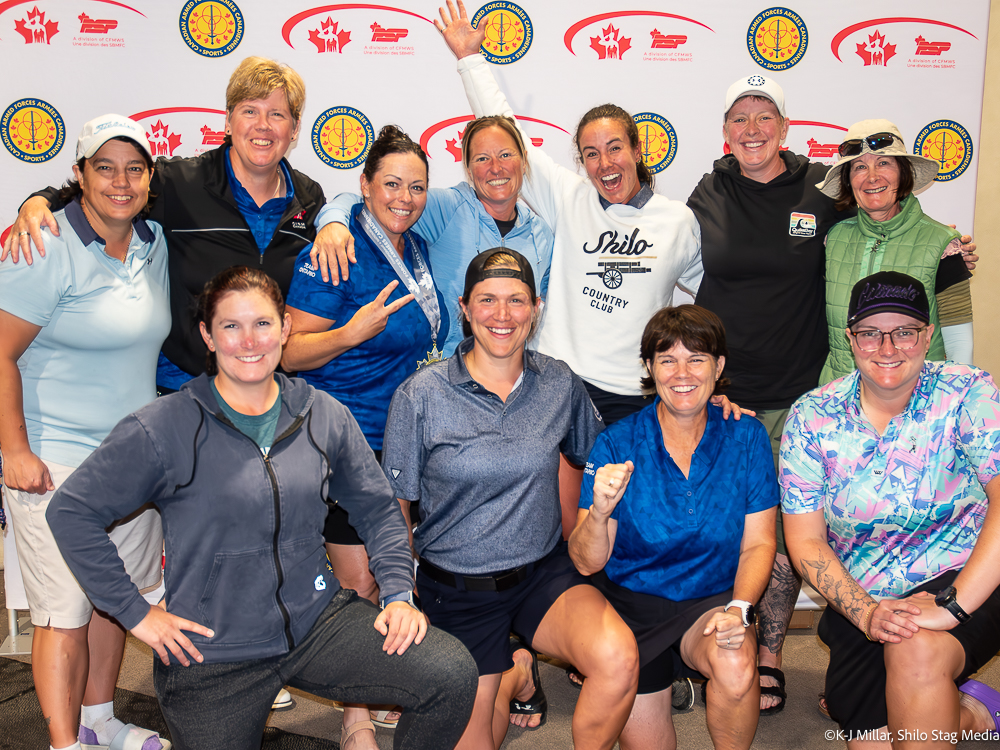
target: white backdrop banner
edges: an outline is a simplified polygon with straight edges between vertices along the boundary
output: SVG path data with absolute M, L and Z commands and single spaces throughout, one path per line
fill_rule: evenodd
M 791 125 L 785 146 L 816 161 L 832 163 L 845 129 L 856 120 L 887 117 L 899 126 L 910 149 L 941 162 L 939 180 L 920 198 L 928 215 L 971 231 L 973 222 L 989 11 L 989 0 L 886 0 L 882 2 L 801 0 L 780 6 L 738 0 L 637 2 L 618 12 L 610 0 L 471 2 L 467 12 L 488 29 L 484 52 L 495 64 L 498 80 L 532 140 L 565 165 L 575 168 L 571 137 L 579 117 L 592 106 L 611 100 L 638 119 L 645 158 L 656 174 L 656 191 L 683 201 L 724 148 L 721 132 L 724 91 L 739 77 L 763 73 L 783 86 Z M 357 192 L 361 164 L 379 127 L 394 122 L 420 142 L 431 159 L 431 185 L 448 186 L 463 179 L 458 144 L 470 111 L 452 57 L 433 24 L 439 4 L 424 0 L 386 4 L 245 0 L 0 0 L 0 165 L 0 226 L 7 227 L 27 193 L 68 179 L 82 123 L 110 111 L 139 119 L 159 156 L 193 156 L 222 142 L 227 79 L 242 57 L 261 54 L 289 64 L 305 77 L 307 94 L 300 135 L 288 156 L 293 165 L 322 184 L 329 198 L 345 189 Z

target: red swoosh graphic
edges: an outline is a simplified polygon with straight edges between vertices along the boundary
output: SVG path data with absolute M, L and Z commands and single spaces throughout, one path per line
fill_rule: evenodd
M 130 119 L 138 121 L 145 118 L 164 114 L 184 112 L 199 112 L 226 115 L 226 111 L 217 109 L 193 107 L 168 107 L 148 110 L 131 115 Z
M 610 12 L 589 17 L 571 26 L 564 35 L 564 44 L 575 57 L 572 47 L 572 40 L 579 31 L 590 24 L 617 17 L 634 16 L 651 16 L 671 18 L 688 22 L 701 26 L 714 33 L 714 29 L 693 19 L 669 13 L 653 11 L 624 11 L 620 12 Z
M 11 8 L 21 4 L 28 4 L 38 1 L 36 0 L 9 0 L 6 2 L 0 3 L 0 14 Z M 125 8 L 145 17 L 145 15 L 136 9 L 114 0 L 92 0 L 94 1 Z
M 807 121 L 789 120 L 789 125 L 798 125 L 817 126 L 840 130 L 846 132 L 848 128 L 837 125 L 816 121 Z
M 337 4 L 317 7 L 297 14 L 286 21 L 282 28 L 282 37 L 287 44 L 294 49 L 290 41 L 290 34 L 292 30 L 299 22 L 317 14 L 339 10 L 360 9 L 383 10 L 409 15 L 433 24 L 431 20 L 413 12 L 389 6 L 365 4 Z
M 855 32 L 869 26 L 881 24 L 896 23 L 925 23 L 935 25 L 939 25 L 963 32 L 976 39 L 978 39 L 974 34 L 960 27 L 944 22 L 931 19 L 904 17 L 875 19 L 859 23 L 846 28 L 837 34 L 833 39 L 831 45 L 831 49 L 837 60 L 843 62 L 839 56 L 839 46 L 846 37 Z
M 429 140 L 439 131 L 457 124 L 475 119 L 473 115 L 466 115 L 449 119 L 438 123 L 427 130 L 421 136 L 420 145 L 429 158 L 433 158 L 428 151 Z M 519 116 L 515 119 L 519 121 L 532 122 L 553 127 L 569 135 L 569 132 L 557 125 L 537 118 Z

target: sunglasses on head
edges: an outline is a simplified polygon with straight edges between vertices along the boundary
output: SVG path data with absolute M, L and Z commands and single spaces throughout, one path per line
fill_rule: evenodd
M 864 145 L 867 144 L 869 151 L 878 151 L 892 145 L 893 140 L 897 138 L 893 133 L 883 132 L 870 135 L 861 139 L 852 139 L 842 142 L 838 148 L 838 152 L 841 157 L 857 156 L 862 153 Z

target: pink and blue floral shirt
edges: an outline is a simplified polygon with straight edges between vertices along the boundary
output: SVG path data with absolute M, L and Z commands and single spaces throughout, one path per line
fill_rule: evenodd
M 830 545 L 853 577 L 874 597 L 898 597 L 949 570 L 962 569 L 974 548 L 989 505 L 983 486 L 1000 473 L 1000 393 L 990 375 L 982 370 L 949 362 L 926 362 L 906 410 L 891 420 L 883 435 L 878 434 L 860 408 L 858 371 L 802 396 L 791 408 L 781 445 L 779 476 L 784 514 L 804 514 L 824 507 Z

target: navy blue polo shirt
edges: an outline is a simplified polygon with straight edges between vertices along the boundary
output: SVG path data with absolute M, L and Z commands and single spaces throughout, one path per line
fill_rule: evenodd
M 605 464 L 632 461 L 636 467 L 624 494 L 611 516 L 618 522 L 614 550 L 604 570 L 612 581 L 625 588 L 675 601 L 703 598 L 732 588 L 737 570 L 746 515 L 775 507 L 780 500 L 767 432 L 757 418 L 723 420 L 721 408 L 709 405 L 706 429 L 692 459 L 687 479 L 665 450 L 657 415 L 658 397 L 653 404 L 607 428 L 598 438 L 586 464 L 579 507 L 589 509 L 593 502 L 594 471 Z
M 419 362 L 428 358 L 433 342 L 430 325 L 418 303 L 414 299 L 389 317 L 386 327 L 381 333 L 313 370 L 303 371 L 298 374 L 316 388 L 332 395 L 352 412 L 373 450 L 381 450 L 388 409 L 394 390 L 415 371 Z M 373 245 L 356 219 L 363 205 L 358 204 L 352 212 L 350 228 L 354 238 L 357 263 L 351 267 L 349 278 L 336 286 L 322 281 L 319 272 L 312 269 L 309 256 L 312 245 L 305 248 L 298 256 L 287 300 L 289 306 L 314 315 L 334 320 L 334 328 L 345 326 L 359 309 L 370 302 L 391 282 L 400 279 L 379 249 Z M 440 349 L 449 333 L 448 308 L 438 290 L 437 296 L 442 318 L 437 340 Z M 401 281 L 386 300 L 388 304 L 410 293 Z M 413 266 L 411 244 L 407 242 L 404 260 L 407 269 L 412 273 Z M 411 231 L 408 235 L 416 242 L 427 261 L 426 244 Z

